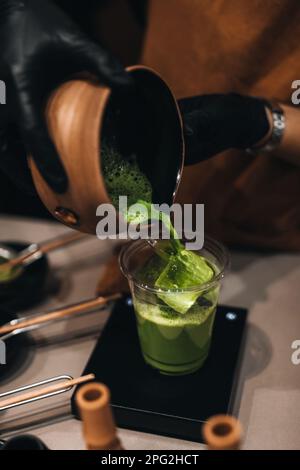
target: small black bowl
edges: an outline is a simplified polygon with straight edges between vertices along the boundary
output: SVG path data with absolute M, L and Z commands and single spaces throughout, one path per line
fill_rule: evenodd
M 23 268 L 21 272 L 16 278 L 9 282 L 0 283 L 0 308 L 10 311 L 16 311 L 29 308 L 42 300 L 45 294 L 45 287 L 49 272 L 49 264 L 46 256 L 43 256 L 31 264 Z M 29 245 L 22 243 L 1 241 L 2 244 L 12 249 L 17 253 L 25 249 Z
M 17 436 L 10 439 L 5 443 L 3 445 L 2 450 L 0 447 L 0 450 L 15 451 L 26 451 L 33 450 L 31 451 L 49 450 L 44 443 L 44 442 L 35 436 L 31 435 L 23 435 L 21 436 Z

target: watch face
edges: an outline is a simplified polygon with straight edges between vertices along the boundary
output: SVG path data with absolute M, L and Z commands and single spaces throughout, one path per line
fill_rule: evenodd
M 285 116 L 283 111 L 277 103 L 275 106 L 269 108 L 271 109 L 273 122 L 272 132 L 269 140 L 263 149 L 264 150 L 269 152 L 274 150 L 280 143 L 282 139 L 286 124 Z
M 266 106 L 270 111 L 272 115 L 272 130 L 268 141 L 259 147 L 255 147 L 245 150 L 249 153 L 255 155 L 259 153 L 269 153 L 275 150 L 280 144 L 283 137 L 286 126 L 286 121 L 283 109 L 282 110 L 278 104 L 273 104 L 269 102 L 266 102 Z

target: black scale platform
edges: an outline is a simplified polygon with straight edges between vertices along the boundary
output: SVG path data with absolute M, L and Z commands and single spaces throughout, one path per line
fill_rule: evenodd
M 202 369 L 192 375 L 177 377 L 163 376 L 145 364 L 140 350 L 131 298 L 125 297 L 116 304 L 111 317 L 92 354 L 83 374 L 95 373 L 97 381 L 103 382 L 111 389 L 114 414 L 119 427 L 189 440 L 201 442 L 201 426 L 210 416 L 221 413 L 231 413 L 240 358 L 247 315 L 247 310 L 222 306 L 218 307 L 210 355 Z M 72 400 L 73 411 L 75 415 L 74 394 Z

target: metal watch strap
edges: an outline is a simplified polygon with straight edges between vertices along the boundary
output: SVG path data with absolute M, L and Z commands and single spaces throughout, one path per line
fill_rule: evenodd
M 272 129 L 271 134 L 267 142 L 260 146 L 257 146 L 247 149 L 247 151 L 253 154 L 261 153 L 268 153 L 274 151 L 280 144 L 282 140 L 286 126 L 286 122 L 285 115 L 283 110 L 279 104 L 274 102 L 265 101 L 266 107 L 270 110 L 272 117 Z

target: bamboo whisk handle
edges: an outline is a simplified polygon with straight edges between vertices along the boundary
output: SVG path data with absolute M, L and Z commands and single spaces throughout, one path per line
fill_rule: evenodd
M 242 441 L 242 427 L 239 421 L 235 417 L 227 415 L 218 415 L 212 417 L 204 424 L 203 429 L 203 437 L 206 443 L 209 450 L 237 450 L 240 448 Z
M 110 404 L 110 391 L 105 385 L 98 383 L 89 383 L 79 389 L 76 395 L 76 402 L 83 424 L 83 432 L 87 450 L 123 450 L 121 443 L 117 435 L 117 431 Z

